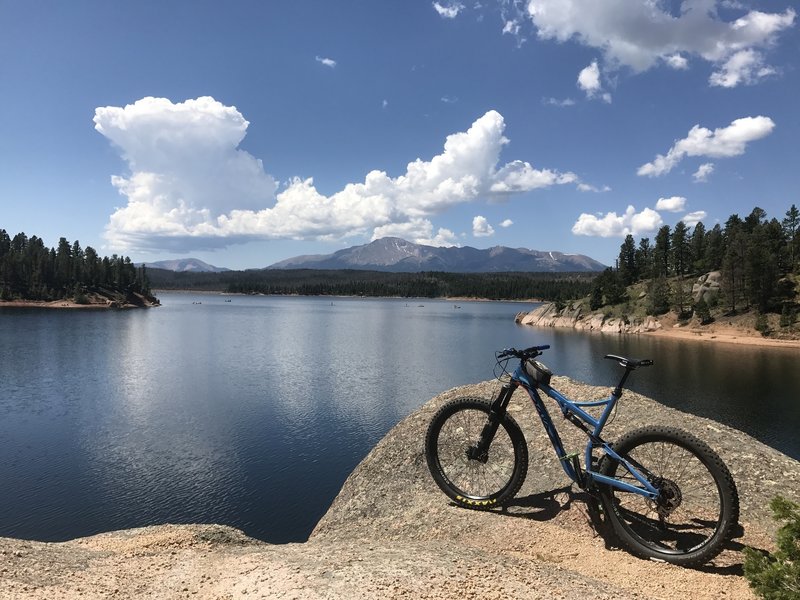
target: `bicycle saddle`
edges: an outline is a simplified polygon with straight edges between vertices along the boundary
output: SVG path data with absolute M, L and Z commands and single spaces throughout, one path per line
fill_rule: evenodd
M 608 354 L 604 356 L 604 358 L 618 361 L 619 364 L 625 368 L 632 370 L 641 367 L 649 366 L 653 365 L 653 360 L 649 359 L 635 359 Z

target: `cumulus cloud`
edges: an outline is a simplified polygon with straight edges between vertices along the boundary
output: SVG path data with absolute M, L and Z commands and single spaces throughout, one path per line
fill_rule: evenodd
M 452 1 L 443 3 L 437 2 L 433 2 L 433 7 L 442 18 L 452 19 L 456 18 L 461 11 L 465 8 L 460 2 Z
M 323 57 L 317 56 L 316 55 L 315 60 L 323 65 L 331 68 L 335 68 L 337 65 L 337 61 L 333 60 L 334 59 Z
M 434 227 L 431 221 L 427 219 L 416 218 L 404 223 L 395 223 L 375 228 L 372 237 L 372 241 L 385 237 L 399 237 L 420 244 L 439 247 L 457 246 L 457 237 L 455 233 L 449 229 L 445 228 L 439 228 L 434 236 Z
M 701 165 L 693 175 L 694 181 L 700 183 L 707 182 L 709 176 L 713 173 L 714 169 L 714 163 L 705 163 Z
M 513 225 L 513 220 L 509 219 L 504 219 L 500 224 L 501 227 L 506 228 L 507 228 Z
M 770 118 L 761 116 L 736 119 L 727 127 L 717 129 L 713 131 L 696 124 L 689 132 L 686 138 L 677 141 L 665 155 L 657 155 L 654 161 L 641 166 L 637 171 L 638 175 L 654 177 L 663 175 L 669 172 L 686 156 L 702 156 L 712 158 L 720 158 L 737 156 L 744 153 L 747 143 L 760 139 L 770 134 L 776 125 Z
M 473 228 L 473 237 L 488 237 L 494 235 L 495 232 L 493 228 L 489 223 L 485 217 L 478 215 L 473 218 L 472 226 Z
M 688 60 L 684 57 L 678 53 L 679 54 L 675 54 L 663 57 L 664 62 L 671 68 L 677 70 L 684 70 L 688 69 Z
M 684 210 L 686 202 L 686 197 L 674 196 L 667 198 L 660 198 L 656 204 L 656 210 L 662 210 L 670 212 L 680 212 Z
M 593 61 L 590 65 L 581 70 L 577 79 L 577 84 L 580 89 L 583 90 L 588 98 L 593 98 L 597 97 L 602 98 L 606 103 L 611 103 L 611 95 L 603 90 L 602 84 L 600 78 L 600 70 L 598 66 L 597 61 Z
M 796 13 L 791 7 L 779 14 L 745 9 L 741 4 L 726 2 L 726 8 L 743 13 L 737 18 L 726 21 L 719 16 L 717 0 L 683 0 L 678 14 L 671 13 L 668 3 L 655 1 L 635 2 L 628 0 L 529 0 L 525 10 L 540 39 L 564 42 L 571 40 L 603 52 L 604 62 L 611 68 L 627 67 L 636 72 L 646 71 L 660 63 L 683 70 L 688 64 L 686 55 L 695 56 L 714 65 L 722 66 L 719 80 L 732 85 L 755 81 L 767 66 L 762 63 L 749 77 L 739 78 L 725 76 L 725 65 L 739 52 L 769 48 L 774 45 L 779 34 L 794 25 Z
M 757 83 L 764 78 L 777 73 L 776 69 L 765 64 L 763 54 L 750 48 L 735 53 L 721 65 L 719 69 L 710 76 L 709 83 L 713 86 L 729 88 L 735 87 L 741 84 L 752 85 Z
M 576 235 L 607 237 L 624 237 L 629 234 L 636 236 L 656 231 L 664 223 L 659 213 L 649 208 L 645 208 L 637 214 L 635 207 L 630 204 L 622 215 L 618 215 L 614 212 L 610 212 L 604 215 L 581 214 L 572 228 L 572 233 Z
M 165 98 L 144 98 L 129 106 L 96 108 L 94 128 L 113 143 L 129 166 L 130 174 L 112 177 L 112 183 L 128 203 L 111 214 L 105 234 L 110 246 L 122 250 L 164 249 L 182 251 L 220 247 L 257 239 L 334 239 L 412 229 L 416 238 L 441 244 L 456 239 L 447 229 L 434 234 L 429 218 L 457 205 L 481 199 L 526 192 L 555 185 L 579 182 L 574 173 L 534 168 L 530 163 L 517 160 L 500 166 L 500 152 L 507 143 L 504 118 L 496 111 L 489 111 L 464 131 L 447 136 L 442 152 L 429 160 L 418 159 L 408 164 L 405 173 L 392 178 L 385 171 L 371 170 L 361 182 L 348 184 L 341 190 L 328 196 L 318 191 L 312 178 L 292 178 L 281 191 L 258 159 L 237 147 L 246 134 L 248 123 L 234 107 L 225 106 L 212 98 L 206 97 L 174 104 Z
M 520 22 L 515 19 L 510 19 L 505 22 L 502 31 L 502 35 L 509 34 L 513 36 L 518 36 L 521 28 Z
M 689 213 L 684 216 L 682 220 L 688 227 L 694 227 L 697 223 L 701 221 L 707 217 L 707 213 L 701 210 Z

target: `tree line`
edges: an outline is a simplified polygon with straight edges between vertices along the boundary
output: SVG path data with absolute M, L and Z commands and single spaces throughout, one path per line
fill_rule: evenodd
M 129 258 L 116 255 L 100 257 L 90 245 L 83 249 L 77 240 L 72 243 L 62 236 L 55 248 L 48 248 L 40 237 L 18 233 L 12 238 L 4 229 L 0 229 L 0 299 L 5 300 L 19 299 L 53 301 L 68 298 L 85 299 L 87 293 L 97 291 L 120 293 L 137 293 L 150 296 L 150 284 L 144 267 L 136 268 Z
M 664 224 L 658 231 L 653 242 L 647 237 L 640 238 L 638 245 L 631 234 L 627 235 L 620 248 L 616 268 L 607 270 L 595 281 L 590 299 L 593 309 L 626 300 L 626 287 L 644 280 L 650 280 L 648 292 L 650 299 L 648 310 L 651 314 L 661 314 L 672 308 L 682 312 L 693 307 L 684 285 L 669 286 L 668 278 L 684 278 L 720 270 L 724 307 L 731 312 L 754 309 L 761 313 L 795 311 L 795 284 L 788 275 L 800 272 L 800 211 L 793 203 L 782 220 L 769 218 L 763 209 L 756 207 L 743 219 L 737 214 L 730 215 L 723 225 L 716 224 L 708 230 L 701 221 L 692 228 L 680 220 L 673 229 Z
M 524 273 L 518 272 L 488 273 L 458 273 L 436 272 L 401 273 L 355 270 L 253 270 L 216 273 L 179 273 L 151 268 L 148 272 L 153 286 L 158 289 L 175 289 L 212 290 L 251 294 L 389 297 L 422 297 L 427 298 L 450 297 L 475 297 L 500 300 L 514 300 L 536 298 L 555 301 L 565 301 L 588 294 L 597 273 Z

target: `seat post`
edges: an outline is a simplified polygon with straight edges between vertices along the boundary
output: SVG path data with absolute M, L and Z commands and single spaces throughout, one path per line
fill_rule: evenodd
M 625 372 L 622 377 L 620 381 L 615 388 L 612 393 L 617 398 L 621 397 L 623 390 L 624 386 L 629 375 L 634 368 L 629 365 L 625 366 Z

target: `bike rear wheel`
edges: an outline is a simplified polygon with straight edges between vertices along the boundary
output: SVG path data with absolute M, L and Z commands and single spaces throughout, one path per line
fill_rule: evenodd
M 519 426 L 510 415 L 505 414 L 499 422 L 497 431 L 486 452 L 479 455 L 477 448 L 484 426 L 490 421 L 491 403 L 483 399 L 467 397 L 456 399 L 446 404 L 435 414 L 427 431 L 425 442 L 425 451 L 427 463 L 434 480 L 444 493 L 459 505 L 475 509 L 490 509 L 505 504 L 513 498 L 522 486 L 527 472 L 528 460 L 527 445 Z
M 607 486 L 602 491 L 603 505 L 615 531 L 623 545 L 634 554 L 644 558 L 657 559 L 683 566 L 700 566 L 718 555 L 738 522 L 739 512 L 738 494 L 731 474 L 719 456 L 706 444 L 687 432 L 671 427 L 647 427 L 627 433 L 613 445 L 615 452 L 632 461 L 637 468 L 641 466 L 649 481 L 660 493 L 656 500 Z M 605 455 L 600 466 L 600 473 L 634 485 L 640 485 L 622 464 Z

